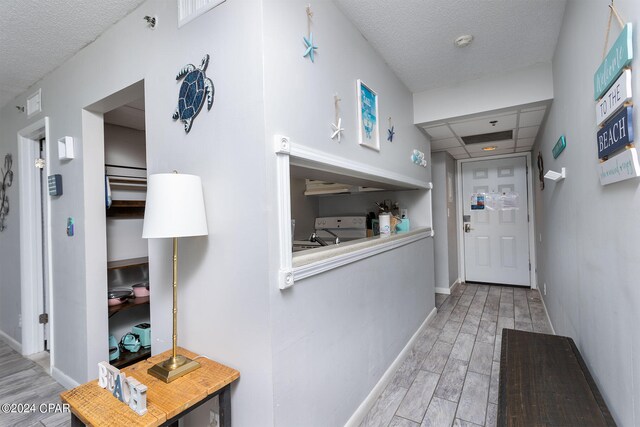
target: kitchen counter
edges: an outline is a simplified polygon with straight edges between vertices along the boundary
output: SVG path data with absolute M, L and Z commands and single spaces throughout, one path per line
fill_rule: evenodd
M 418 227 L 406 232 L 396 233 L 387 237 L 375 236 L 327 246 L 295 252 L 292 256 L 292 265 L 295 279 L 300 279 L 352 262 L 411 243 L 418 240 L 432 236 L 432 229 L 428 227 Z

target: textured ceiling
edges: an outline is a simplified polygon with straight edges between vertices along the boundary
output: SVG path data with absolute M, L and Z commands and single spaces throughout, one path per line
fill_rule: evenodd
M 551 61 L 559 34 L 566 0 L 334 0 L 338 5 L 412 92 L 447 86 L 463 81 L 480 78 L 494 73 L 521 68 L 537 63 Z M 462 34 L 470 34 L 474 36 L 473 44 L 465 48 L 454 47 L 454 40 Z
M 111 0 L 107 2 L 91 0 L 3 0 L 0 9 L 0 107 L 2 107 L 50 72 L 62 64 L 85 46 L 94 40 L 108 28 L 141 4 L 145 0 Z
M 478 116 L 464 118 L 460 117 L 437 123 L 431 123 L 422 127 L 431 139 L 431 148 L 432 152 L 446 151 L 456 159 L 464 159 L 472 157 L 484 157 L 502 154 L 531 151 L 538 131 L 546 113 L 547 105 L 539 104 L 506 111 L 488 113 Z M 512 131 L 512 138 L 481 143 L 465 144 L 462 138 L 474 135 L 481 135 L 502 131 Z M 495 147 L 493 151 L 483 151 L 483 147 Z

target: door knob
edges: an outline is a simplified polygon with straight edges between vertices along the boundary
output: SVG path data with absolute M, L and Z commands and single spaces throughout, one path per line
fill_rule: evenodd
M 465 223 L 464 226 L 464 231 L 465 233 L 469 233 L 469 232 L 474 229 L 472 229 L 470 223 Z

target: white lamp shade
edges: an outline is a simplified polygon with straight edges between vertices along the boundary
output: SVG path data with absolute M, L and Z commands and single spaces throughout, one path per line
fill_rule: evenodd
M 147 194 L 142 238 L 167 238 L 208 235 L 201 179 L 194 175 L 171 173 L 150 175 L 147 184 Z

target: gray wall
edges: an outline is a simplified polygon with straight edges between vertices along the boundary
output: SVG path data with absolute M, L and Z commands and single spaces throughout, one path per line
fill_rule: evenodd
M 270 282 L 275 422 L 279 426 L 327 426 L 344 425 L 434 307 L 432 240 L 425 240 L 297 282 L 291 289 L 280 291 L 276 283 L 277 269 L 273 269 Z M 314 40 L 318 47 L 315 63 L 303 57 L 302 36 L 307 34 L 306 4 L 295 0 L 272 0 L 264 2 L 265 78 L 265 113 L 270 199 L 274 200 L 276 184 L 275 157 L 271 142 L 274 134 L 288 135 L 294 142 L 341 157 L 426 181 L 430 181 L 430 170 L 410 163 L 411 151 L 416 148 L 426 153 L 430 151 L 428 140 L 412 124 L 412 96 L 375 51 L 331 1 L 312 2 Z M 356 79 L 361 79 L 378 92 L 381 139 L 381 152 L 359 147 L 356 135 Z M 345 132 L 340 143 L 330 139 L 330 123 L 335 120 L 334 93 L 341 97 L 341 115 Z M 396 135 L 393 143 L 386 142 L 385 136 L 388 116 L 394 120 Z M 423 206 L 414 216 L 424 215 L 427 209 Z M 271 265 L 278 266 L 275 252 Z
M 93 241 L 105 226 L 102 198 L 104 157 L 101 136 L 90 138 L 91 127 L 101 126 L 100 116 L 82 109 L 144 78 L 145 85 L 147 160 L 149 174 L 177 170 L 202 176 L 210 235 L 180 240 L 180 305 L 179 344 L 242 371 L 231 398 L 235 426 L 344 424 L 434 307 L 432 242 L 429 238 L 303 281 L 285 293 L 277 289 L 275 159 L 272 143 L 274 133 L 284 133 L 297 143 L 428 182 L 431 172 L 409 162 L 413 148 L 429 153 L 429 142 L 412 124 L 412 95 L 331 1 L 314 4 L 314 32 L 319 49 L 315 64 L 302 57 L 302 35 L 308 31 L 304 4 L 294 1 L 247 0 L 226 2 L 177 31 L 175 2 L 149 0 L 24 94 L 43 88 L 43 115 L 50 117 L 52 141 L 66 134 L 76 138 L 77 159 L 64 163 L 52 160 L 52 173 L 63 174 L 66 194 L 52 203 L 55 327 L 56 369 L 79 383 L 95 376 L 95 363 L 107 358 L 106 273 L 106 237 Z M 153 239 L 149 243 L 153 353 L 169 349 L 171 333 L 171 242 Z M 213 109 L 201 112 L 187 136 L 181 124 L 172 121 L 179 85 L 175 80 L 176 72 L 187 63 L 198 64 L 205 53 L 212 55 L 207 73 L 217 87 Z M 355 139 L 355 80 L 360 77 L 380 94 L 381 152 L 359 147 Z M 17 252 L 19 234 L 2 234 L 1 244 L 0 272 L 11 293 L 0 301 L 1 330 L 9 332 L 17 328 L 17 317 L 11 314 L 20 301 Z M 16 151 L 16 132 L 33 122 L 11 105 L 5 106 L 0 117 L 0 152 Z M 345 136 L 340 144 L 329 139 L 334 93 L 340 93 Z M 386 118 L 392 115 L 397 134 L 393 143 L 385 142 Z M 163 23 L 151 32 L 140 18 L 145 15 L 158 15 Z M 425 194 L 417 198 L 414 216 L 429 216 Z M 64 233 L 67 215 L 76 217 L 76 237 L 68 238 Z M 11 216 L 12 233 L 18 229 L 17 216 Z
M 233 390 L 234 426 L 261 426 L 273 419 L 268 292 L 268 240 L 254 238 L 268 229 L 266 215 L 263 95 L 262 36 L 261 0 L 230 1 L 177 30 L 176 2 L 149 0 L 25 93 L 27 95 L 42 87 L 43 113 L 30 119 L 13 107 L 26 103 L 24 94 L 0 111 L 0 153 L 16 152 L 16 132 L 45 115 L 50 117 L 52 141 L 67 134 L 76 138 L 77 159 L 64 163 L 58 162 L 56 147 L 52 148 L 52 173 L 63 174 L 65 195 L 52 201 L 53 251 L 55 365 L 61 373 L 81 383 L 96 376 L 96 363 L 107 358 L 106 270 L 95 274 L 106 261 L 106 248 L 93 248 L 97 244 L 87 238 L 104 224 L 104 208 L 85 197 L 89 193 L 102 200 L 104 156 L 98 154 L 103 148 L 85 143 L 82 109 L 144 78 L 147 132 L 147 163 L 149 173 L 169 172 L 174 169 L 202 176 L 210 236 L 180 240 L 180 304 L 179 345 L 239 369 L 243 375 Z M 171 347 L 171 242 L 160 239 L 149 241 L 150 278 L 155 290 L 150 303 L 154 354 Z M 189 134 L 170 118 L 176 106 L 179 85 L 174 76 L 187 63 L 199 64 L 205 53 L 212 55 L 207 72 L 216 87 L 215 101 L 211 111 L 202 110 Z M 1 329 L 7 333 L 17 329 L 16 307 L 20 306 L 17 250 L 19 246 L 17 198 L 19 181 L 12 188 L 15 205 L 8 231 L 0 235 L 0 266 L 2 286 L 12 287 L 11 295 L 3 294 L 0 303 Z M 64 233 L 67 215 L 76 217 L 76 236 L 70 239 Z M 159 16 L 161 24 L 151 32 L 143 21 L 142 15 Z M 90 265 L 87 257 L 93 250 L 105 254 Z M 259 54 L 244 54 L 249 45 Z
M 455 160 L 446 152 L 432 153 L 431 159 L 432 163 L 433 200 L 434 236 L 435 253 L 434 262 L 436 288 L 447 289 L 458 279 L 458 264 L 456 224 Z M 451 178 L 451 185 L 447 182 Z
M 640 228 L 637 214 L 640 210 L 640 179 L 634 179 L 601 187 L 596 169 L 598 163 L 596 143 L 595 103 L 593 97 L 593 74 L 600 64 L 608 15 L 607 2 L 570 0 L 567 5 L 562 29 L 553 62 L 555 98 L 547 122 L 538 139 L 533 156 L 542 151 L 546 170 L 567 167 L 567 179 L 555 184 L 547 180 L 543 193 L 536 184 L 538 281 L 541 291 L 545 282 L 547 293 L 544 299 L 556 333 L 573 337 L 618 424 L 622 426 L 640 426 L 640 335 L 636 326 L 640 323 L 640 285 L 640 261 L 637 245 L 640 240 Z M 640 11 L 640 3 L 634 0 L 616 0 L 615 5 L 621 16 L 633 22 L 636 32 Z M 551 149 L 562 133 L 567 137 L 567 148 L 555 161 L 551 154 Z M 639 75 L 635 69 L 639 62 L 634 59 L 633 91 L 637 97 L 640 92 Z M 615 18 L 612 23 L 611 42 L 620 34 Z M 633 127 L 638 128 L 638 112 L 636 107 Z M 634 49 L 637 54 L 638 37 L 634 37 Z

